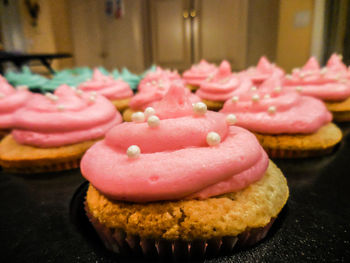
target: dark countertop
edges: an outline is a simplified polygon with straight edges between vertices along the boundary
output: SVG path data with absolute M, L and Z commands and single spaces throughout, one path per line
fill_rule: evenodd
M 350 262 L 350 134 L 344 139 L 335 152 L 325 157 L 300 160 L 274 160 L 287 177 L 290 189 L 290 199 L 273 226 L 265 240 L 253 247 L 230 255 L 207 260 L 208 262 Z M 113 262 L 120 261 L 105 250 L 84 215 L 82 208 L 82 202 L 87 184 L 81 176 L 79 170 L 74 170 L 69 172 L 30 176 L 10 175 L 0 171 L 0 262 Z M 341 125 L 345 132 L 350 132 L 350 125 Z

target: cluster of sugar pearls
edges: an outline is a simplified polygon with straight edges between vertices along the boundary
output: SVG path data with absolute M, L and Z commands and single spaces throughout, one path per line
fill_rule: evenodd
M 160 120 L 155 114 L 155 110 L 151 107 L 147 107 L 144 112 L 136 112 L 132 114 L 132 121 L 136 123 L 143 123 L 147 119 L 148 126 L 151 128 L 157 128 L 160 124 Z M 221 143 L 221 138 L 219 134 L 215 132 L 208 132 L 206 139 L 208 146 L 215 146 Z M 193 112 L 195 116 L 204 116 L 207 111 L 207 107 L 205 103 L 201 102 L 193 103 Z M 139 157 L 141 153 L 140 147 L 136 145 L 130 145 L 126 152 L 129 159 L 135 159 Z M 237 120 L 236 116 L 233 114 L 228 114 L 226 117 L 226 121 L 228 125 L 234 125 Z

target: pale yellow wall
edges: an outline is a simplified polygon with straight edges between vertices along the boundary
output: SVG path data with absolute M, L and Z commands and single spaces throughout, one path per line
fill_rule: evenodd
M 40 11 L 36 26 L 33 26 L 31 18 L 23 0 L 20 0 L 20 9 L 23 34 L 26 40 L 26 50 L 30 53 L 50 53 L 67 52 L 71 53 L 72 51 L 71 37 L 68 18 L 67 0 L 38 0 L 37 2 L 40 6 Z M 72 59 L 65 59 L 63 60 L 55 60 L 52 65 L 56 69 L 72 65 Z
M 314 0 L 280 0 L 279 27 L 278 31 L 277 52 L 277 58 L 276 63 L 289 72 L 292 68 L 302 66 L 310 56 L 310 51 L 312 35 L 312 25 L 313 17 L 312 17 L 314 6 Z M 309 10 L 311 14 L 308 26 L 298 28 L 294 27 L 294 17 L 297 12 Z

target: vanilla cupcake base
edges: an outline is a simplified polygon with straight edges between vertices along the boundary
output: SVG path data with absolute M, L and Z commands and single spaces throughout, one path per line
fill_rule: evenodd
M 60 147 L 48 148 L 41 148 L 18 144 L 13 138 L 12 135 L 7 135 L 0 143 L 0 166 L 2 166 L 3 170 L 16 173 L 38 173 L 68 170 L 79 167 L 81 158 L 88 148 L 89 148 L 98 140 L 91 140 L 75 144 Z
M 334 121 L 339 122 L 345 122 L 350 121 L 350 96 L 349 98 L 343 101 L 339 102 L 325 102 L 327 109 L 332 112 Z
M 130 108 L 128 108 L 123 112 L 122 117 L 123 115 L 123 120 L 127 122 L 131 122 L 132 120 L 132 114 L 136 112 L 138 112 Z M 141 111 L 143 112 L 144 111 L 140 110 Z
M 337 144 L 341 141 L 342 137 L 342 133 L 340 129 L 333 123 L 328 124 L 323 126 L 315 133 L 311 134 L 292 134 L 270 135 L 266 134 L 254 133 L 258 139 L 260 143 L 271 158 L 300 158 L 317 156 L 324 155 L 330 153 Z
M 195 92 L 198 88 L 199 90 L 199 86 L 197 85 L 186 84 L 186 86 L 191 92 Z
M 128 108 L 130 100 L 132 99 L 130 98 L 124 98 L 126 99 L 111 100 L 111 101 L 116 108 L 119 112 L 123 112 L 124 110 Z
M 225 102 L 223 101 L 212 101 L 204 99 L 201 99 L 202 102 L 206 104 L 208 109 L 213 111 L 217 111 L 221 110 Z
M 265 237 L 274 220 L 278 215 L 288 199 L 289 192 L 286 180 L 281 171 L 271 162 L 263 178 L 240 191 L 210 198 L 203 200 L 164 201 L 141 204 L 110 200 L 103 195 L 91 185 L 87 192 L 85 207 L 89 219 L 108 249 L 118 253 L 139 253 L 145 256 L 152 254 L 157 257 L 164 255 L 177 257 L 181 256 L 199 258 L 209 254 L 215 255 L 223 251 L 231 252 L 236 245 L 244 247 L 255 244 Z

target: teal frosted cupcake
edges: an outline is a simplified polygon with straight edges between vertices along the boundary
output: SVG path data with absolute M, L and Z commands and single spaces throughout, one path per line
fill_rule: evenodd
M 126 68 L 123 68 L 121 72 L 120 72 L 116 69 L 113 70 L 112 75 L 115 79 L 121 78 L 123 80 L 128 83 L 133 91 L 136 92 L 138 85 L 141 79 L 142 78 L 137 75 L 132 73 Z
M 5 74 L 5 78 L 6 78 L 8 82 L 14 86 L 26 86 L 32 91 L 40 91 L 43 86 L 48 82 L 48 79 L 38 74 L 33 74 L 29 68 L 30 67 L 24 66 L 23 66 L 21 70 L 21 72 L 9 71 Z

